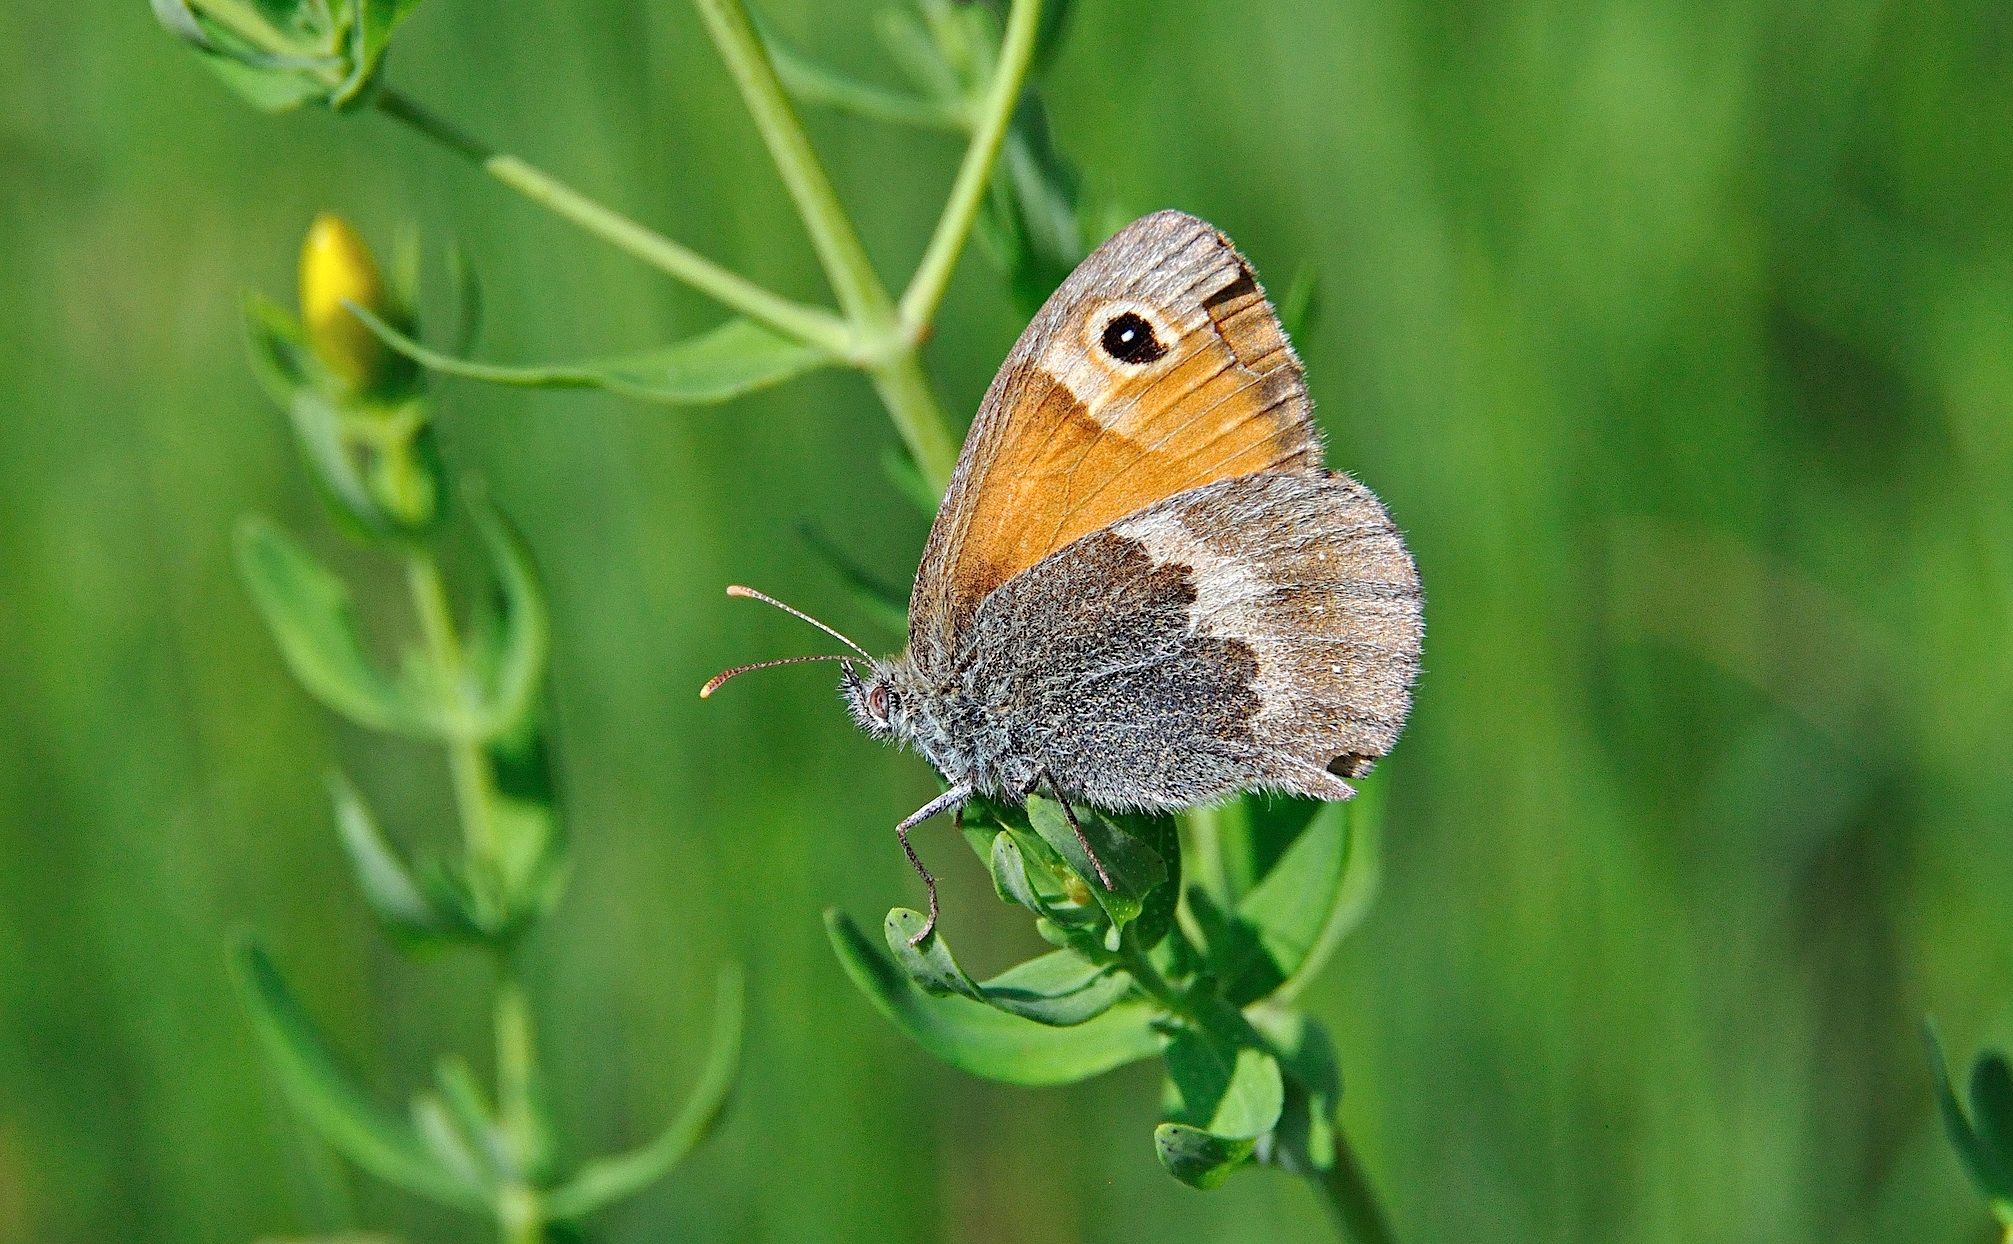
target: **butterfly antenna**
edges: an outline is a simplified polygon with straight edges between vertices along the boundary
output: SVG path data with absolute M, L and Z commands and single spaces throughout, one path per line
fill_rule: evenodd
M 809 662 L 828 661 L 851 662 L 854 657 L 838 654 L 819 654 L 769 660 L 734 667 L 720 673 L 707 682 L 699 691 L 700 699 L 709 698 L 722 684 L 739 675 L 756 670 L 778 666 Z
M 850 647 L 863 658 L 871 662 L 874 658 L 851 639 L 830 626 L 805 613 L 755 589 L 740 585 L 731 585 L 725 590 L 728 596 L 756 599 L 775 607 L 821 630 Z

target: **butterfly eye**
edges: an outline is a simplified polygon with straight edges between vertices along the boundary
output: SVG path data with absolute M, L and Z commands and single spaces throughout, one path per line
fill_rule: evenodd
M 1140 365 L 1156 361 L 1168 353 L 1168 347 L 1157 337 L 1151 324 L 1137 312 L 1125 311 L 1114 317 L 1106 324 L 1100 339 L 1101 348 L 1112 358 L 1125 364 Z
M 885 723 L 888 716 L 889 695 L 885 686 L 877 683 L 870 687 L 867 693 L 866 701 L 869 712 L 878 720 Z

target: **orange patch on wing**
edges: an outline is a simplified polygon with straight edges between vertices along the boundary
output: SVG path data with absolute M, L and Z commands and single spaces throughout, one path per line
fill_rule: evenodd
M 1231 343 L 1205 327 L 1175 344 L 1179 358 L 1145 376 L 1115 376 L 1099 398 L 1096 415 L 1063 383 L 1039 368 L 1019 388 L 992 457 L 980 478 L 952 573 L 954 599 L 971 605 L 1007 579 L 1076 539 L 1169 496 L 1207 483 L 1266 470 L 1321 468 L 1320 454 L 1296 368 L 1256 372 L 1240 363 Z M 1277 349 L 1255 351 L 1253 356 L 1284 365 L 1290 357 Z M 1258 305 L 1280 346 L 1285 343 L 1261 298 Z M 1264 341 L 1261 333 L 1245 333 L 1243 339 Z
M 1250 268 L 1221 234 L 1200 220 L 1169 211 L 1133 223 L 1097 250 L 1052 297 L 1011 352 L 976 418 L 925 550 L 911 602 L 911 638 L 942 648 L 990 591 L 1064 546 L 1156 502 L 1205 484 L 1264 471 L 1323 472 L 1322 450 L 1298 360 Z M 1125 355 L 1105 343 L 1113 325 L 1129 316 L 1163 339 L 1164 352 Z

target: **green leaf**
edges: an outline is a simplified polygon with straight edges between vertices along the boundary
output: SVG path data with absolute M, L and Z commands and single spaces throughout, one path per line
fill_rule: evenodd
M 946 942 L 936 930 L 913 947 L 908 942 L 923 925 L 925 916 L 908 908 L 891 909 L 884 924 L 885 939 L 895 961 L 918 987 L 935 997 L 961 996 L 1046 1026 L 1065 1027 L 1081 1024 L 1110 1009 L 1133 991 L 1132 977 L 1108 965 L 1094 962 L 1071 950 L 1061 950 L 1024 963 L 983 984 L 974 982 L 956 961 Z
M 268 28 L 298 49 L 290 55 L 266 52 L 242 33 L 181 0 L 152 0 L 152 9 L 165 28 L 190 45 L 224 84 L 258 109 L 273 112 L 285 111 L 326 95 L 327 87 L 319 76 L 340 66 L 340 58 L 325 54 L 331 35 L 318 6 L 303 3 L 279 6 L 265 5 L 251 20 L 267 19 Z
M 979 985 L 986 1001 L 994 1007 L 1048 1026 L 1067 1027 L 1083 1024 L 1110 1010 L 1134 991 L 1133 977 L 1114 967 L 1091 962 L 1073 950 L 1059 950 L 1018 965 Z
M 348 589 L 279 528 L 262 518 L 248 517 L 237 526 L 236 550 L 240 571 L 288 666 L 305 687 L 331 709 L 368 728 L 421 737 L 441 737 L 454 728 L 414 674 L 392 679 L 364 654 L 355 625 Z
M 477 1144 L 465 1131 L 461 1122 L 440 1093 L 423 1089 L 411 1102 L 411 1114 L 415 1131 L 433 1156 L 459 1179 L 472 1186 L 494 1188 L 494 1173 L 477 1154 Z
M 368 97 L 368 88 L 373 85 L 394 31 L 417 5 L 418 0 L 352 0 L 354 7 L 349 34 L 347 75 L 327 98 L 332 108 L 343 109 L 350 108 Z
M 1256 932 L 1257 941 L 1282 980 L 1298 971 L 1319 939 L 1340 894 L 1348 863 L 1350 834 L 1346 804 L 1326 804 L 1266 875 L 1237 903 L 1237 915 Z
M 1231 1043 L 1214 1034 L 1191 1029 L 1174 1037 L 1165 1054 L 1168 1076 L 1170 1121 L 1200 1127 L 1216 1135 L 1234 1139 L 1254 1139 L 1270 1131 L 1278 1121 L 1283 1103 L 1283 1084 L 1278 1062 L 1271 1054 L 1252 1045 Z
M 340 839 L 364 898 L 383 928 L 401 948 L 416 949 L 445 936 L 464 936 L 473 931 L 454 909 L 444 911 L 436 907 L 418 885 L 404 860 L 384 835 L 360 793 L 344 775 L 332 772 L 327 779 Z
M 835 952 L 849 977 L 887 1019 L 936 1058 L 970 1073 L 1001 1082 L 1032 1086 L 1070 1084 L 1158 1053 L 1166 1041 L 1153 1024 L 1158 1011 L 1142 1003 L 1123 1003 L 1084 1023 L 1068 1028 L 1047 1027 L 964 997 L 935 997 L 920 990 L 888 955 L 873 944 L 849 918 L 835 910 L 826 912 L 827 931 Z
M 2013 1226 L 2013 1154 L 2001 1149 L 1977 1130 L 1965 1115 L 1952 1087 L 1942 1045 L 1933 1027 L 1929 1026 L 1926 1033 L 1931 1057 L 1937 1100 L 1947 1134 L 1973 1184 L 1991 1204 L 1994 1213 L 2009 1226 Z M 1978 1072 L 1974 1069 L 1974 1110 Z
M 1156 1153 L 1165 1169 L 1183 1183 L 1201 1190 L 1213 1189 L 1225 1181 L 1236 1168 L 1251 1157 L 1256 1143 L 1253 1139 L 1233 1139 L 1216 1136 L 1204 1130 L 1177 1123 L 1162 1123 L 1155 1128 Z
M 486 667 L 484 704 L 474 728 L 478 737 L 489 739 L 521 730 L 536 710 L 549 651 L 549 628 L 543 595 L 528 547 L 512 524 L 485 499 L 476 497 L 469 504 L 474 525 L 489 556 L 502 599 L 502 630 Z
M 1168 878 L 1167 866 L 1156 852 L 1105 818 L 1087 813 L 1079 819 L 1084 834 L 1109 872 L 1113 888 L 1106 890 L 1059 802 L 1031 794 L 1025 804 L 1030 827 L 1073 869 L 1117 929 L 1140 916 L 1146 895 Z
M 1335 1113 L 1339 1106 L 1342 1088 L 1338 1059 L 1330 1037 L 1318 1022 L 1296 1010 L 1259 1007 L 1247 1012 L 1247 1019 L 1266 1039 L 1284 1074 L 1284 1101 L 1279 1121 L 1258 1147 L 1258 1159 L 1308 1177 L 1333 1168 L 1336 1154 Z
M 1166 1050 L 1168 1121 L 1156 1129 L 1156 1148 L 1164 1167 L 1179 1180 L 1198 1188 L 1214 1188 L 1254 1153 L 1259 1138 L 1270 1132 L 1280 1119 L 1284 1103 L 1284 1089 L 1278 1063 L 1270 1054 L 1248 1045 L 1234 1045 L 1213 1034 L 1190 1029 L 1176 1036 Z
M 884 921 L 884 938 L 896 962 L 916 985 L 927 993 L 937 996 L 960 995 L 982 1003 L 985 999 L 977 986 L 956 962 L 945 941 L 935 930 L 912 946 L 909 941 L 924 927 L 926 916 L 911 909 L 898 907 L 890 910 Z
M 763 23 L 756 24 L 771 61 L 785 89 L 798 101 L 890 124 L 958 132 L 968 129 L 966 117 L 951 99 L 928 99 L 863 83 L 807 59 L 771 33 Z
M 1000 830 L 992 835 L 987 862 L 995 883 L 995 889 L 1003 901 L 1016 903 L 1038 916 L 1046 917 L 1050 914 L 1047 905 L 1030 880 L 1025 860 L 1010 831 Z
M 1972 1065 L 1969 1096 L 1973 1126 L 1982 1140 L 2013 1167 L 2013 1072 L 2004 1056 L 1996 1051 L 1980 1053 Z
M 1295 275 L 1279 305 L 1279 316 L 1282 327 L 1290 341 L 1301 341 L 1312 332 L 1319 317 L 1319 274 L 1314 269 L 1302 267 Z
M 1140 914 L 1130 927 L 1130 933 L 1141 950 L 1153 950 L 1174 926 L 1182 886 L 1182 860 L 1178 827 L 1172 815 L 1131 814 L 1114 818 L 1129 836 L 1146 845 L 1163 863 L 1167 871 L 1166 877 L 1148 891 L 1142 902 Z
M 345 1074 L 263 950 L 248 936 L 238 942 L 232 960 L 233 976 L 264 1051 L 291 1105 L 338 1151 L 378 1178 L 444 1204 L 480 1211 L 487 1205 L 483 1192 L 442 1164 L 410 1127 L 367 1098 Z
M 494 365 L 458 358 L 425 347 L 362 307 L 346 304 L 392 348 L 423 366 L 441 373 L 494 383 L 524 387 L 601 388 L 646 401 L 678 405 L 713 404 L 740 397 L 839 361 L 820 349 L 793 341 L 744 318 L 734 318 L 707 332 L 678 343 L 640 352 L 547 367 Z
M 573 1221 L 641 1192 L 681 1162 L 717 1125 L 729 1101 L 739 1073 L 743 1031 L 744 985 L 739 966 L 728 964 L 721 967 L 716 988 L 714 1029 L 707 1060 L 694 1092 L 671 1125 L 649 1145 L 624 1155 L 593 1159 L 583 1164 L 576 1176 L 547 1196 L 544 1208 L 554 1220 Z

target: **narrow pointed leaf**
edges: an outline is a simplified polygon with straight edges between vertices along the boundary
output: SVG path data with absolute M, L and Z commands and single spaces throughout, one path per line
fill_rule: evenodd
M 764 28 L 760 32 L 778 77 L 788 92 L 799 101 L 890 124 L 949 131 L 962 131 L 968 127 L 963 113 L 948 101 L 933 100 L 864 83 L 809 60 Z
M 348 589 L 275 525 L 260 518 L 247 518 L 238 527 L 236 545 L 240 571 L 289 668 L 308 690 L 333 710 L 368 728 L 424 737 L 438 736 L 450 728 L 444 718 L 410 680 L 394 680 L 365 655 L 356 629 Z
M 414 1097 L 411 1110 L 415 1132 L 442 1166 L 471 1187 L 493 1187 L 494 1175 L 482 1158 L 478 1157 L 475 1142 L 468 1136 L 460 1122 L 441 1094 L 426 1089 Z
M 646 401 L 683 405 L 720 403 L 765 388 L 838 361 L 817 348 L 793 341 L 741 317 L 679 343 L 640 352 L 543 367 L 488 364 L 458 358 L 427 348 L 361 307 L 350 306 L 389 346 L 425 367 L 446 374 L 493 383 L 525 387 L 602 388 Z
M 920 990 L 886 953 L 878 948 L 842 913 L 828 910 L 825 921 L 833 948 L 849 977 L 885 1017 L 933 1055 L 952 1066 L 997 1081 L 1036 1087 L 1073 1083 L 1158 1053 L 1166 1040 L 1152 1025 L 1158 1011 L 1141 1003 L 1120 1004 L 1085 1023 L 1065 1028 L 1049 1028 L 964 997 L 935 997 Z
M 445 1204 L 476 1210 L 486 1205 L 482 1193 L 442 1164 L 409 1126 L 370 1100 L 343 1072 L 313 1024 L 261 948 L 249 938 L 239 942 L 233 957 L 233 975 L 264 1050 L 291 1105 L 338 1151 L 378 1178 Z
M 332 773 L 328 780 L 339 836 L 365 900 L 385 930 L 401 945 L 416 946 L 448 931 L 454 923 L 432 905 L 393 845 L 384 836 L 374 816 L 353 784 L 341 773 Z
M 686 1157 L 714 1129 L 724 1112 L 739 1074 L 743 1031 L 744 985 L 739 967 L 728 963 L 719 970 L 713 1033 L 706 1062 L 695 1090 L 674 1122 L 648 1146 L 620 1156 L 599 1158 L 586 1162 L 572 1179 L 548 1195 L 545 1204 L 546 1212 L 555 1220 L 569 1222 L 634 1195 L 654 1183 Z

